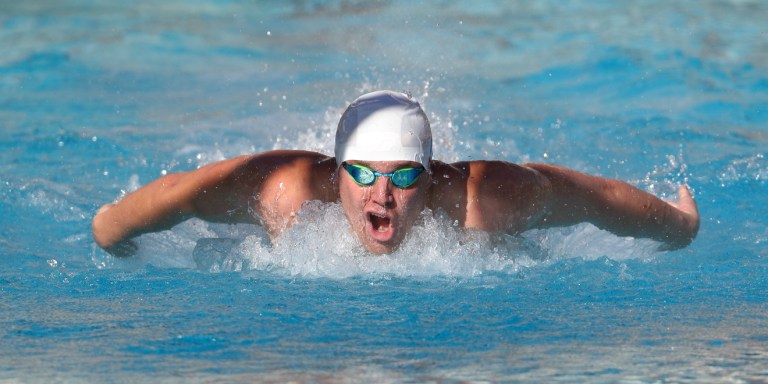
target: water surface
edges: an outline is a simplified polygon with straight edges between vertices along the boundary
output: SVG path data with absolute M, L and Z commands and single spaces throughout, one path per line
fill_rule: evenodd
M 759 382 L 768 380 L 766 293 L 768 224 L 766 206 L 768 94 L 768 6 L 759 1 L 539 2 L 426 3 L 390 2 L 295 2 L 283 4 L 200 1 L 119 4 L 100 1 L 41 1 L 0 5 L 0 149 L 0 380 L 27 382 L 247 382 L 258 381 L 449 382 L 467 380 L 499 382 Z M 117 260 L 94 246 L 89 223 L 97 208 L 166 173 L 189 170 L 220 159 L 278 148 L 305 148 L 331 154 L 336 121 L 346 104 L 361 93 L 382 88 L 408 91 L 421 100 L 433 124 L 436 158 L 446 161 L 492 158 L 515 162 L 544 161 L 623 180 L 665 198 L 673 198 L 676 184 L 691 185 L 703 216 L 699 237 L 687 249 L 660 252 L 652 241 L 614 236 L 587 225 L 527 233 L 516 237 L 461 233 L 442 217 L 427 213 L 398 253 L 379 258 L 365 255 L 339 223 L 346 223 L 338 205 L 309 205 L 297 226 L 272 245 L 258 226 L 211 225 L 194 219 L 169 231 L 140 237 L 137 257 Z

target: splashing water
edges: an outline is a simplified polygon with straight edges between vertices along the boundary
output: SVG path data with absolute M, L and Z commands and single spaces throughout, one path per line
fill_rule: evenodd
M 261 227 L 249 225 L 231 226 L 216 225 L 194 220 L 162 233 L 145 235 L 139 239 L 140 252 L 134 259 L 116 261 L 121 264 L 137 266 L 145 264 L 191 268 L 212 272 L 231 272 L 266 271 L 280 275 L 333 278 L 347 278 L 357 276 L 376 276 L 417 277 L 448 276 L 471 277 L 489 273 L 515 274 L 519 269 L 571 258 L 593 260 L 610 255 L 613 260 L 649 259 L 657 254 L 658 242 L 618 237 L 589 225 L 582 225 L 570 228 L 531 231 L 517 236 L 487 233 L 460 228 L 443 214 L 425 210 L 400 247 L 390 255 L 372 255 L 365 250 L 348 227 L 348 222 L 339 203 L 308 202 L 297 217 L 299 221 L 272 242 Z
M 439 7 L 419 2 L 261 2 L 258 8 L 244 2 L 114 2 L 86 0 L 41 0 L 3 3 L 0 110 L 4 136 L 0 156 L 0 252 L 0 325 L 4 331 L 0 357 L 0 382 L 293 382 L 765 382 L 768 269 L 766 207 L 768 92 L 765 39 L 768 3 L 747 0 L 572 2 L 448 2 Z M 193 169 L 220 159 L 275 149 L 308 149 L 331 155 L 337 121 L 347 103 L 364 92 L 383 88 L 410 92 L 422 102 L 433 126 L 435 158 L 446 162 L 487 158 L 514 162 L 543 161 L 625 181 L 672 200 L 676 184 L 690 183 L 702 213 L 700 236 L 687 248 L 659 254 L 653 241 L 617 237 L 586 224 L 506 236 L 461 230 L 439 212 L 425 212 L 399 249 L 389 256 L 371 256 L 357 243 L 339 204 L 310 203 L 299 215 L 299 222 L 273 242 L 260 226 L 211 224 L 192 219 L 167 231 L 139 236 L 137 257 L 116 260 L 93 243 L 89 222 L 98 207 L 165 174 Z

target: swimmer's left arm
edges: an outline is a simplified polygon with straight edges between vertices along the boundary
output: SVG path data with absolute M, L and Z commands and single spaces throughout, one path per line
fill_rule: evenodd
M 547 179 L 547 192 L 541 195 L 545 214 L 532 225 L 540 228 L 572 225 L 581 222 L 589 222 L 601 228 L 621 236 L 646 237 L 661 241 L 670 249 L 682 248 L 690 244 L 697 234 L 699 226 L 699 215 L 697 206 L 687 187 L 681 186 L 678 192 L 678 201 L 669 203 L 624 182 L 585 174 L 559 166 L 544 164 L 526 164 L 527 167 L 536 171 Z

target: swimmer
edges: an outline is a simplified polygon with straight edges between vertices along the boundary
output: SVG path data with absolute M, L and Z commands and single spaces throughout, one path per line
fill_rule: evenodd
M 389 91 L 378 91 L 363 95 L 350 104 L 341 117 L 336 133 L 334 157 L 302 150 L 277 150 L 219 161 L 188 172 L 168 174 L 129 194 L 120 201 L 102 206 L 93 219 L 93 236 L 98 245 L 115 256 L 129 256 L 137 250 L 133 238 L 145 233 L 165 230 L 192 217 L 219 223 L 255 223 L 263 226 L 273 239 L 297 221 L 297 214 L 307 201 L 340 202 L 348 221 L 345 226 L 354 233 L 364 247 L 373 254 L 386 254 L 394 251 L 414 225 L 422 210 L 442 211 L 461 226 L 489 232 L 519 233 L 530 229 L 569 226 L 586 221 L 617 235 L 656 239 L 668 249 L 684 248 L 695 238 L 699 227 L 699 215 L 696 203 L 685 185 L 679 188 L 677 202 L 667 202 L 621 181 L 589 175 L 559 166 L 535 163 L 521 165 L 500 161 L 463 161 L 449 164 L 432 159 L 432 136 L 428 119 L 419 103 L 405 94 Z

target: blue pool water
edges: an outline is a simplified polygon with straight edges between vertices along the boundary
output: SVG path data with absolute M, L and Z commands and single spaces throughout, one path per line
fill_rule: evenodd
M 449 3 L 296 1 L 280 5 L 213 0 L 116 2 L 77 0 L 0 3 L 0 288 L 0 381 L 5 382 L 510 382 L 768 382 L 768 217 L 766 180 L 768 175 L 768 3 L 748 0 L 575 2 L 545 1 Z M 346 104 L 360 93 L 381 88 L 412 91 L 423 103 L 434 125 L 436 158 L 446 160 L 494 158 L 517 162 L 544 161 L 623 180 L 668 199 L 683 181 L 692 187 L 703 217 L 699 236 L 689 248 L 660 252 L 652 241 L 617 237 L 587 225 L 503 237 L 460 233 L 441 217 L 426 215 L 398 253 L 381 258 L 362 255 L 341 223 L 345 222 L 338 205 L 308 206 L 298 225 L 272 245 L 259 227 L 215 225 L 193 220 L 168 231 L 139 238 L 139 255 L 117 261 L 93 245 L 89 223 L 96 209 L 165 173 L 189 170 L 218 159 L 277 148 L 308 148 L 330 154 L 335 123 Z

